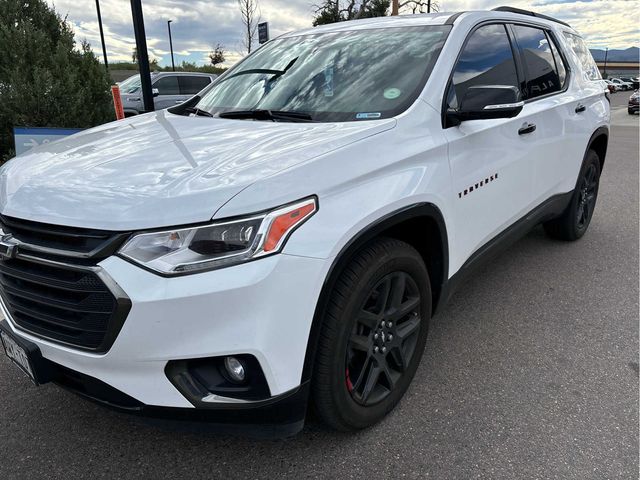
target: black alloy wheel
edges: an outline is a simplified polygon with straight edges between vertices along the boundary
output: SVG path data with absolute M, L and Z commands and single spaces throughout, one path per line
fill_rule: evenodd
M 312 390 L 312 402 L 321 419 L 336 430 L 350 431 L 369 427 L 382 419 L 400 400 L 408 388 L 417 369 L 425 347 L 431 310 L 431 291 L 429 275 L 422 256 L 411 245 L 396 239 L 383 237 L 375 239 L 355 253 L 341 269 L 331 288 L 322 320 L 311 382 Z
M 389 273 L 373 288 L 357 316 L 347 347 L 345 376 L 347 388 L 355 402 L 365 406 L 373 405 L 387 398 L 406 369 L 414 354 L 421 320 L 420 313 L 421 295 L 414 280 L 404 271 Z
M 579 188 L 579 201 L 576 216 L 576 221 L 578 229 L 584 229 L 590 222 L 595 207 L 598 184 L 598 173 L 596 165 L 591 162 L 582 177 Z

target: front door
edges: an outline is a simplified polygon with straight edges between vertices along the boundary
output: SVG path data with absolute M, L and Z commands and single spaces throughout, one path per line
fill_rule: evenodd
M 177 75 L 168 75 L 161 77 L 153 83 L 153 88 L 157 89 L 158 95 L 154 97 L 154 103 L 156 111 L 174 106 L 184 100 L 184 95 L 181 94 Z
M 449 143 L 449 155 L 453 192 L 453 242 L 456 246 L 451 249 L 450 267 L 452 273 L 458 270 L 470 256 L 490 240 L 527 213 L 532 207 L 533 166 L 531 160 L 535 153 L 535 146 L 526 130 L 529 119 L 522 113 L 515 118 L 465 121 L 458 126 L 446 128 L 445 135 Z M 505 85 L 520 88 L 520 84 L 511 43 L 505 24 L 487 24 L 477 28 L 470 34 L 454 69 L 451 81 L 447 89 L 447 100 L 444 108 L 455 109 L 469 87 L 483 85 Z

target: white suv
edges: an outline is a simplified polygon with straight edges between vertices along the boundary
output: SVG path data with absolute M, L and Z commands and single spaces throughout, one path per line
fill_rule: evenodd
M 618 78 L 611 78 L 610 80 L 617 88 L 617 89 L 625 91 L 634 89 L 632 83 L 623 80 Z
M 3 344 L 11 359 L 38 383 L 52 381 L 84 396 L 125 411 L 264 427 L 280 436 L 301 429 L 310 400 L 326 424 L 348 431 L 370 426 L 390 411 L 408 389 L 425 347 L 429 319 L 441 309 L 461 279 L 485 258 L 541 222 L 551 237 L 573 241 L 585 234 L 593 213 L 608 142 L 609 104 L 597 69 L 581 37 L 567 24 L 529 12 L 503 8 L 492 11 L 406 16 L 339 23 L 288 34 L 268 42 L 184 105 L 101 126 L 35 149 L 5 164 L 0 172 L 0 295 L 6 320 L 1 323 Z

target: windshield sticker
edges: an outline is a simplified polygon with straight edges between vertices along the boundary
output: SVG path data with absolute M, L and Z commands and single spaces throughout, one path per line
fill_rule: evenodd
M 398 98 L 401 94 L 402 93 L 400 89 L 396 88 L 388 88 L 384 90 L 383 96 L 387 99 L 394 99 Z
M 333 67 L 328 67 L 324 69 L 324 81 L 325 79 L 324 88 L 324 97 L 333 97 L 334 94 L 333 83 L 334 70 Z
M 357 113 L 356 115 L 356 119 L 374 119 L 382 117 L 380 112 L 370 112 L 368 113 Z

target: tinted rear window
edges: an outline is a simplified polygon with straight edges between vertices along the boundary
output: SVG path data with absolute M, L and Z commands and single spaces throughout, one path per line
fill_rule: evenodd
M 582 38 L 568 32 L 564 32 L 564 35 L 570 47 L 577 57 L 582 67 L 584 76 L 590 80 L 600 80 L 601 76 L 598 68 L 587 46 Z
M 562 90 L 562 81 L 559 74 L 549 40 L 544 30 L 538 28 L 520 25 L 514 25 L 513 27 L 525 70 L 526 80 L 526 98 L 534 98 Z

